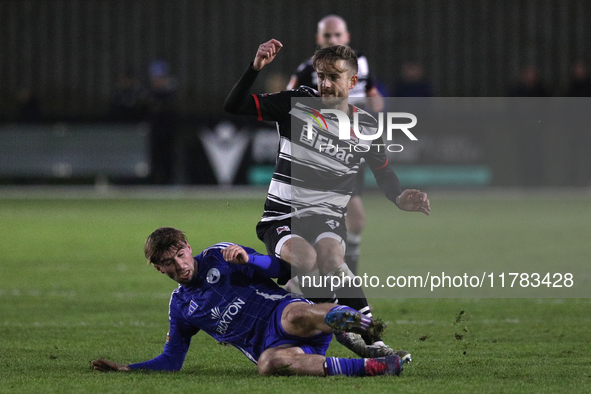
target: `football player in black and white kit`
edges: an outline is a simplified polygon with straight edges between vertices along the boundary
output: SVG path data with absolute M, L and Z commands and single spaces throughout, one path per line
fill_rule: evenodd
M 313 63 L 318 75 L 319 92 L 305 85 L 297 89 L 270 94 L 248 94 L 260 70 L 272 61 L 283 45 L 274 39 L 260 45 L 254 60 L 234 87 L 226 100 L 224 109 L 232 114 L 256 116 L 260 121 L 276 121 L 280 138 L 279 149 L 274 173 L 270 184 L 263 215 L 257 226 L 257 235 L 265 244 L 269 254 L 279 257 L 293 266 L 291 275 L 309 273 L 317 269 L 323 277 L 355 277 L 344 261 L 346 233 L 345 219 L 346 207 L 352 193 L 360 162 L 363 157 L 372 170 L 378 185 L 387 197 L 401 209 L 429 214 L 430 206 L 426 193 L 411 189 L 402 191 L 397 176 L 390 167 L 383 149 L 353 149 L 363 141 L 353 135 L 349 140 L 340 140 L 337 115 L 324 114 L 325 127 L 313 126 L 312 140 L 308 139 L 308 118 L 318 110 L 307 104 L 319 96 L 323 107 L 337 109 L 351 117 L 357 112 L 361 134 L 372 135 L 376 133 L 377 121 L 369 113 L 347 102 L 349 93 L 357 83 L 357 57 L 348 46 L 331 46 L 315 52 Z M 343 286 L 334 290 L 340 302 L 371 316 L 368 304 L 362 289 L 346 281 Z M 338 148 L 318 147 L 320 140 L 333 142 Z M 392 350 L 380 341 L 377 348 L 391 354 Z M 292 106 L 292 98 L 302 98 L 296 104 Z M 364 357 L 369 353 L 360 354 L 359 348 L 357 353 Z M 299 231 L 292 233 L 293 226 Z M 289 278 L 280 278 L 284 283 Z
M 363 186 L 365 169 L 363 164 L 357 176 L 353 193 L 347 207 L 346 223 L 347 227 L 347 241 L 345 259 L 352 272 L 357 274 L 357 270 L 360 251 L 361 236 L 365 223 L 365 212 L 361 197 Z M 363 54 L 356 52 L 358 59 L 358 81 L 355 87 L 350 91 L 349 102 L 355 105 L 362 106 L 367 105 L 371 111 L 380 112 L 384 105 L 381 95 L 374 85 L 369 72 L 368 60 Z M 321 19 L 317 24 L 316 42 L 319 48 L 325 48 L 332 45 L 349 45 L 350 37 L 345 20 L 338 15 L 328 15 Z M 291 77 L 287 90 L 295 89 L 301 86 L 317 87 L 317 74 L 312 65 L 312 57 L 299 65 L 296 71 Z M 297 276 L 290 282 L 292 290 L 297 290 Z M 366 97 L 370 98 L 366 102 Z

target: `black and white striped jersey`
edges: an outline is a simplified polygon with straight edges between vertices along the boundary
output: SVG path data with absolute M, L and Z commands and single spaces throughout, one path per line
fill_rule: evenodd
M 361 158 L 365 160 L 375 176 L 377 184 L 389 200 L 394 202 L 401 191 L 399 180 L 389 165 L 382 140 L 368 141 L 360 140 L 350 132 L 349 139 L 339 140 L 338 121 L 336 115 L 320 113 L 321 101 L 316 90 L 303 86 L 293 90 L 267 94 L 248 94 L 259 72 L 254 70 L 251 63 L 226 99 L 224 109 L 232 114 L 254 116 L 260 121 L 276 121 L 280 139 L 275 167 L 269 189 L 262 221 L 280 220 L 313 215 L 343 216 L 352 193 Z M 366 135 L 376 134 L 377 120 L 364 110 L 348 105 L 349 119 L 353 118 L 352 114 L 357 113 L 360 133 Z M 308 125 L 312 125 L 311 135 L 308 139 Z
M 352 124 L 348 125 L 351 132 L 348 140 L 339 140 L 339 126 L 337 116 L 333 114 L 321 114 L 321 100 L 315 90 L 305 86 L 295 90 L 269 94 L 253 95 L 259 120 L 276 121 L 280 139 L 275 169 L 269 189 L 262 221 L 281 220 L 294 216 L 303 217 L 314 215 L 343 216 L 355 184 L 355 178 L 363 157 L 372 169 L 379 169 L 387 166 L 387 158 L 383 149 L 379 152 L 369 141 L 359 140 L 352 132 Z M 367 135 L 376 134 L 377 120 L 369 113 L 349 104 L 349 114 L 357 113 L 360 133 Z M 310 137 L 307 132 L 310 124 L 313 128 Z

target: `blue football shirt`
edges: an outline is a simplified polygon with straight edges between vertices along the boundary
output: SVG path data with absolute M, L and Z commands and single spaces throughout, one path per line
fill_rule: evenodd
M 133 369 L 180 369 L 190 345 L 191 337 L 201 330 L 207 333 L 220 342 L 233 345 L 240 350 L 252 361 L 256 363 L 260 355 L 264 351 L 267 329 L 272 314 L 280 303 L 291 298 L 292 294 L 281 288 L 270 278 L 258 272 L 255 266 L 248 264 L 235 264 L 224 261 L 221 251 L 232 243 L 219 243 L 206 249 L 195 258 L 197 265 L 196 275 L 189 285 L 181 285 L 172 292 L 169 309 L 170 328 L 163 354 L 150 361 L 129 365 Z M 248 254 L 259 255 L 254 249 L 243 247 Z

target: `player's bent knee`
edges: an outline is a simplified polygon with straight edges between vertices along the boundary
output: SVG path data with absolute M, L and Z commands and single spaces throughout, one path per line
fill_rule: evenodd
M 344 263 L 344 255 L 331 253 L 320 254 L 320 261 L 322 262 L 321 271 L 323 268 L 325 272 L 331 271 L 335 268 L 339 266 Z
M 259 359 L 257 365 L 259 374 L 268 376 L 280 373 L 284 374 L 284 373 L 288 372 L 289 365 L 286 361 L 284 357 L 266 353 L 263 353 Z
M 306 308 L 309 305 L 305 303 L 298 303 L 302 305 L 297 305 L 293 307 L 286 311 L 284 317 L 289 324 L 294 325 L 299 325 L 306 320 L 309 316 L 308 312 Z
M 259 374 L 264 375 L 272 375 L 271 363 L 265 358 L 261 356 L 258 361 L 257 365 Z
M 313 271 L 315 268 L 317 256 L 316 251 L 311 247 L 305 247 L 294 249 L 296 248 L 292 247 L 291 252 L 291 262 L 292 266 L 296 268 L 300 273 L 307 273 Z

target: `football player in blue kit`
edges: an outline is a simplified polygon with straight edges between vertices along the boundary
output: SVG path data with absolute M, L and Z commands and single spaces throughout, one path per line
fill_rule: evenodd
M 173 371 L 181 369 L 193 335 L 202 330 L 221 343 L 233 345 L 258 366 L 259 373 L 265 375 L 280 373 L 316 376 L 339 375 L 357 376 L 400 375 L 403 361 L 397 354 L 379 358 L 344 359 L 324 356 L 335 331 L 347 331 L 379 337 L 385 326 L 351 308 L 334 304 L 315 304 L 281 288 L 270 278 L 276 278 L 291 267 L 277 257 L 262 255 L 250 248 L 230 243 L 219 243 L 208 248 L 194 257 L 183 231 L 165 226 L 154 231 L 148 238 L 145 245 L 145 256 L 157 271 L 167 275 L 180 285 L 172 293 L 169 310 L 170 328 L 162 354 L 151 360 L 128 365 L 102 359 L 92 361 L 93 369 L 100 371 L 163 370 Z

